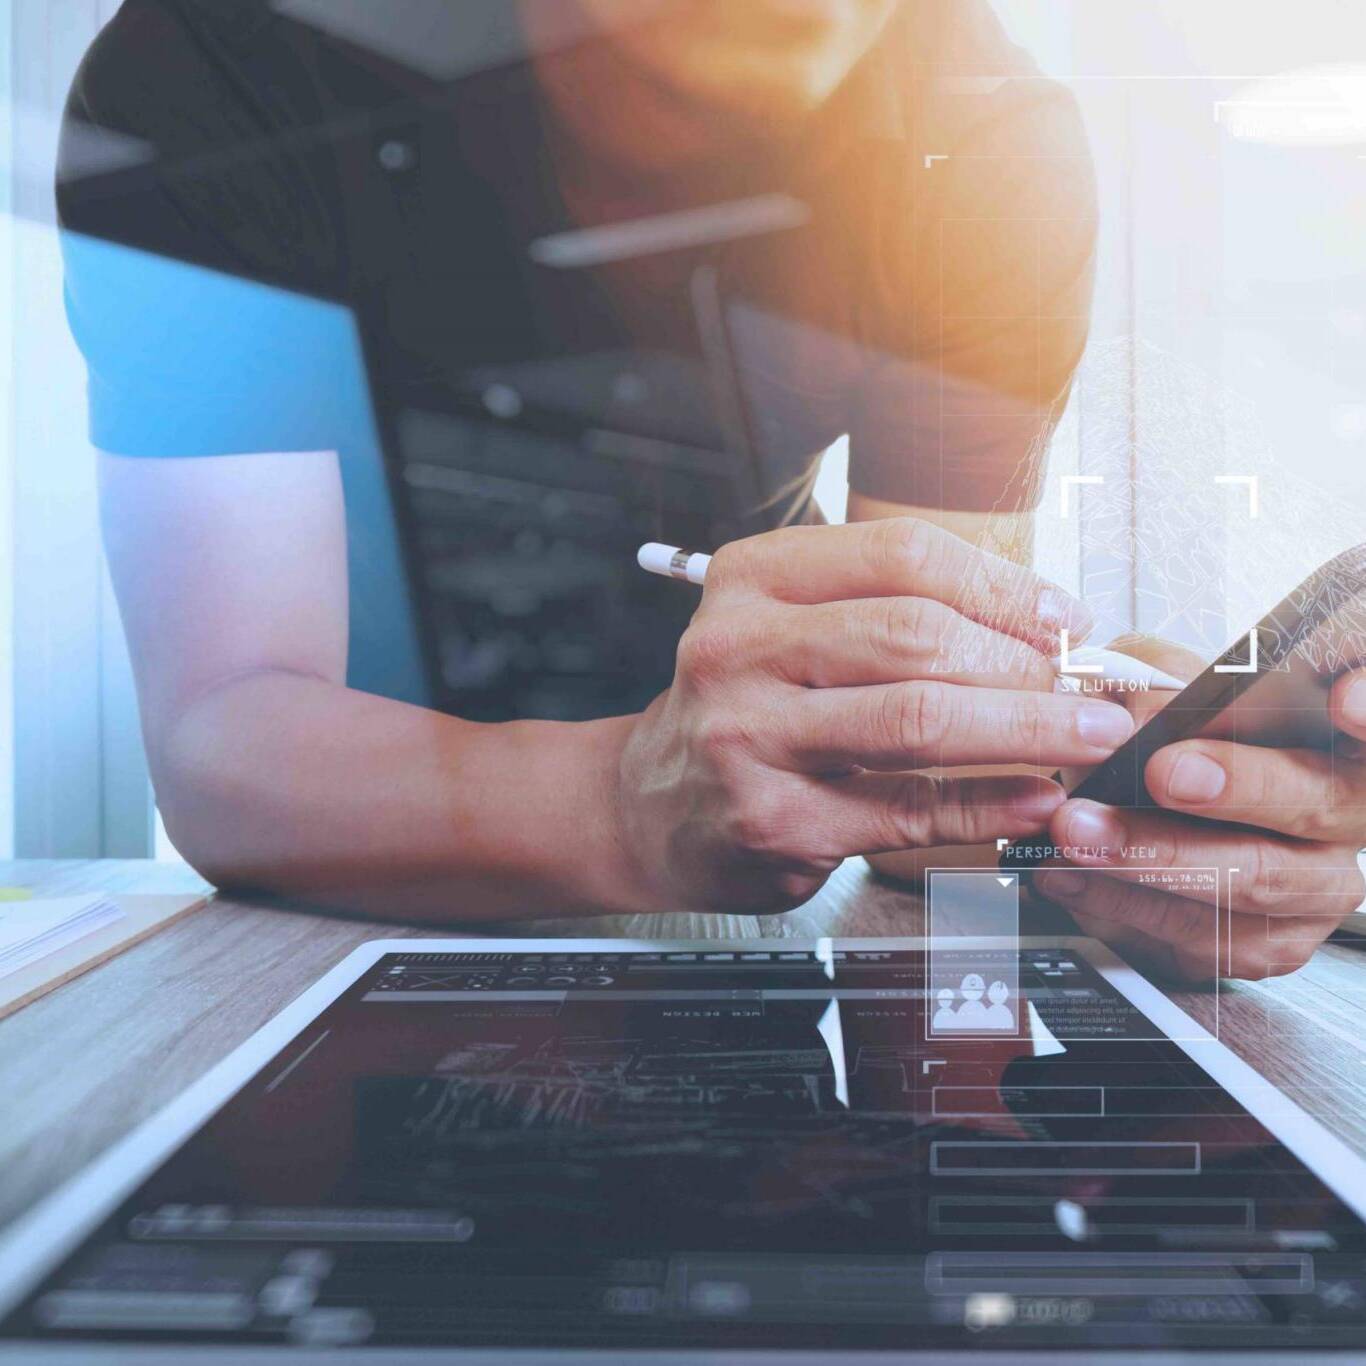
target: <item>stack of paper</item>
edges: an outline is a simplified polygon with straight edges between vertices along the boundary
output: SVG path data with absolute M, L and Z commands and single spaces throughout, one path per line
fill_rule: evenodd
M 118 905 L 102 894 L 71 897 L 0 902 L 0 977 L 14 972 L 122 918 L 124 913 Z

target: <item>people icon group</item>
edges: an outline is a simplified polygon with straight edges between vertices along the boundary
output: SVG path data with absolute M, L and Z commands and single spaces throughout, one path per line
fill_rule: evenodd
M 995 980 L 987 987 L 983 977 L 977 973 L 968 973 L 962 979 L 958 991 L 961 1000 L 955 1005 L 955 991 L 946 986 L 937 993 L 938 1006 L 933 1017 L 932 1027 L 935 1032 L 961 1030 L 1015 1030 L 1015 1019 L 1011 1008 L 1007 1004 L 1011 992 L 1005 981 Z M 988 1003 L 982 1002 L 984 994 Z

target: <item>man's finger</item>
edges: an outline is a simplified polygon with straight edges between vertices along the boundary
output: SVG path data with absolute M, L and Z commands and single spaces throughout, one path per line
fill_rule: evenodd
M 1159 638 L 1131 633 L 1112 640 L 1107 648 L 1132 657 L 1188 682 L 1203 671 L 1204 661 L 1192 651 Z M 1178 690 L 1155 687 L 1146 691 L 1126 692 L 1117 696 L 1134 716 L 1139 726 L 1143 725 L 1179 695 Z
M 1359 668 L 1351 671 L 1336 679 L 1331 690 L 1329 700 L 1330 713 L 1335 724 L 1342 732 L 1360 742 L 1366 743 L 1366 669 Z
M 1047 779 L 1033 776 L 942 778 L 919 774 L 865 772 L 822 782 L 824 809 L 822 823 L 836 842 L 835 849 L 842 856 L 951 845 L 972 845 L 999 838 L 1017 838 L 1043 830 L 1051 813 L 1066 799 L 1061 787 Z
M 1319 841 L 1366 841 L 1366 760 L 1306 749 L 1274 749 L 1225 741 L 1200 739 L 1180 742 L 1161 749 L 1149 760 L 1144 773 L 1149 793 L 1164 807 L 1216 820 L 1246 824 L 1292 836 Z
M 981 687 L 1053 692 L 1058 674 L 1047 657 L 1032 646 L 966 619 L 944 604 L 925 598 L 886 597 L 799 607 L 776 603 L 757 608 L 760 658 L 755 661 L 791 682 L 817 688 L 883 684 L 920 678 Z
M 1072 864 L 1104 871 L 1113 881 L 1137 884 L 1161 869 L 1168 896 L 1212 905 L 1220 897 L 1234 911 L 1276 915 L 1311 915 L 1340 918 L 1362 901 L 1363 879 L 1352 851 L 1345 846 L 1306 843 L 1256 831 L 1213 825 L 1162 812 L 1119 810 L 1076 798 L 1059 809 L 1050 822 L 1050 834 Z M 1225 889 L 1207 876 L 1178 880 L 1169 870 L 1224 870 Z
M 792 603 L 807 604 L 889 596 L 930 598 L 955 607 L 964 616 L 1053 653 L 1062 629 L 1068 629 L 1071 643 L 1082 639 L 1092 626 L 1091 613 L 1078 600 L 1029 569 L 983 551 L 931 523 L 913 518 L 893 518 L 838 526 L 784 528 L 727 544 L 714 556 L 707 574 L 706 595 L 754 592 Z
M 1192 650 L 1161 638 L 1136 633 L 1123 635 L 1112 640 L 1106 648 L 1142 661 L 1189 683 L 1205 669 L 1205 661 Z
M 985 689 L 926 681 L 872 687 L 811 690 L 785 700 L 777 731 L 783 752 L 765 756 L 773 765 L 823 774 L 855 766 L 879 771 L 1001 762 L 1045 767 L 1099 762 L 1132 734 L 1133 721 L 1123 708 L 1108 702 L 1062 694 Z

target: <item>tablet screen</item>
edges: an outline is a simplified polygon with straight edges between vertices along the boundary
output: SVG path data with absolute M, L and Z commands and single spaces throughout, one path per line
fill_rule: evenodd
M 1019 1029 L 938 1030 L 926 1013 L 923 952 L 893 948 L 785 949 L 779 940 L 645 951 L 388 953 L 363 973 L 118 1208 L 12 1315 L 6 1332 L 36 1337 L 320 1344 L 858 1349 L 1358 1346 L 1366 1329 L 1365 1239 L 1359 1218 L 1178 1044 L 1163 1036 L 1076 948 L 1020 949 L 1012 968 Z

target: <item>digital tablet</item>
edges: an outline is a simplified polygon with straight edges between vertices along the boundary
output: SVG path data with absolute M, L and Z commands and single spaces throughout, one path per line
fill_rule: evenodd
M 4 1362 L 237 1360 L 334 1361 L 337 1347 L 376 1361 L 831 1360 L 1027 1359 L 1107 1352 L 1106 1361 L 1181 1359 L 1210 1350 L 1267 1362 L 1366 1343 L 1366 1164 L 1096 941 L 1052 938 L 988 945 L 1010 978 L 925 997 L 925 943 L 917 940 L 636 942 L 593 940 L 393 940 L 364 945 L 193 1087 L 13 1228 L 0 1249 Z

